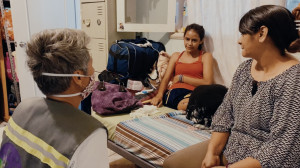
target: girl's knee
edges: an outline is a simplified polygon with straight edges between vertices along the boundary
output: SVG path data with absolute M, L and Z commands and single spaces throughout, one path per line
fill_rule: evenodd
M 180 110 L 186 111 L 189 100 L 188 98 L 181 100 L 178 104 L 177 109 Z

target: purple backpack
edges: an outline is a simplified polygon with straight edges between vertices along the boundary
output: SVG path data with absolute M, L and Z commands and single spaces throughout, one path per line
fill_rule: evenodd
M 101 82 L 97 81 L 94 86 L 91 101 L 93 110 L 99 114 L 104 115 L 130 112 L 133 110 L 143 106 L 143 104 L 139 101 L 129 92 L 126 89 L 122 84 L 116 85 L 117 84 L 112 84 L 101 81 Z

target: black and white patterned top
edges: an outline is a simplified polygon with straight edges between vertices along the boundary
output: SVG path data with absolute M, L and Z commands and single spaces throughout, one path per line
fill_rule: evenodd
M 227 143 L 224 150 L 224 154 L 227 160 L 231 163 L 237 162 L 246 158 L 251 157 L 258 160 L 264 168 L 300 167 L 300 64 L 295 65 L 274 78 L 264 82 L 259 82 L 257 93 L 252 96 L 252 85 L 253 79 L 251 75 L 251 69 L 252 59 L 246 61 L 240 65 L 235 74 L 230 88 L 227 93 L 223 102 L 213 117 L 212 128 L 215 132 L 231 132 Z

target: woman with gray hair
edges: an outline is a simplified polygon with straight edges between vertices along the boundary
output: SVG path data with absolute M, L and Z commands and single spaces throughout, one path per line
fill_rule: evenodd
M 92 168 L 97 167 L 108 167 L 107 142 L 107 133 L 105 127 L 98 121 L 89 115 L 78 109 L 80 102 L 89 95 L 92 91 L 94 83 L 94 69 L 92 66 L 92 60 L 87 47 L 91 39 L 81 30 L 69 29 L 55 29 L 53 30 L 46 30 L 34 35 L 28 45 L 26 52 L 28 56 L 27 64 L 39 89 L 46 95 L 46 98 L 32 98 L 22 101 L 13 114 L 6 127 L 1 146 L 0 156 L 2 163 L 12 165 L 23 167 L 71 167 L 73 168 L 86 167 Z

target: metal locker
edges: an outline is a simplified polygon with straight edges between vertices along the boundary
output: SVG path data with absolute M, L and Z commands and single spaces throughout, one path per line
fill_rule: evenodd
M 90 37 L 100 39 L 105 39 L 106 29 L 106 13 L 105 2 L 99 2 L 95 3 L 83 3 L 81 4 L 82 10 L 82 30 L 86 32 Z
M 90 50 L 93 60 L 93 66 L 95 70 L 95 71 L 102 72 L 105 68 L 106 70 L 107 60 L 107 56 L 105 40 L 99 39 L 91 39 L 91 52 Z

